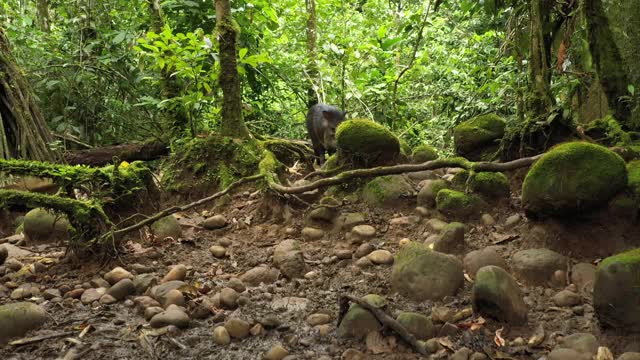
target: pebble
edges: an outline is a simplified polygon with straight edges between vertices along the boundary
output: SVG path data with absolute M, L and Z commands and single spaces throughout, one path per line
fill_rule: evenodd
M 223 308 L 230 309 L 235 309 L 237 306 L 237 302 L 239 295 L 236 290 L 228 287 L 227 288 L 223 288 L 220 293 L 220 302 L 223 307 Z
M 65 297 L 75 299 L 80 299 L 83 294 L 85 291 L 85 290 L 81 288 L 79 289 L 73 289 L 65 293 Z
M 278 344 L 275 344 L 265 355 L 265 359 L 268 360 L 281 360 L 285 358 L 289 353 L 282 345 Z
M 144 311 L 144 316 L 145 320 L 149 321 L 151 319 L 156 315 L 159 314 L 164 311 L 164 309 L 158 306 L 153 306 L 146 308 Z
M 369 254 L 375 250 L 375 248 L 372 244 L 368 243 L 362 243 L 356 250 L 354 254 L 355 258 L 358 259 L 368 255 Z
M 166 326 L 171 325 L 175 326 L 179 328 L 186 328 L 189 324 L 190 320 L 188 315 L 178 306 L 172 304 L 168 306 L 166 310 L 154 316 L 150 321 L 150 325 L 154 328 L 158 328 Z
M 224 258 L 226 255 L 226 248 L 222 246 L 218 245 L 214 245 L 210 247 L 209 250 L 214 257 L 219 258 Z
M 358 259 L 355 264 L 357 267 L 363 269 L 371 267 L 373 264 L 370 259 L 366 257 L 361 257 L 363 258 Z
M 489 214 L 483 214 L 481 217 L 483 224 L 489 226 L 495 224 L 495 219 Z
M 453 319 L 455 315 L 455 311 L 452 309 L 448 307 L 442 306 L 435 306 L 434 308 L 433 306 L 431 313 L 431 317 L 434 322 L 438 322 L 442 323 L 451 322 Z
M 23 263 L 14 258 L 10 258 L 5 262 L 4 266 L 8 269 L 12 270 L 13 271 L 17 271 L 21 269 L 24 265 Z
M 577 294 L 571 291 L 567 290 L 563 290 L 554 295 L 552 299 L 554 303 L 558 306 L 563 307 L 568 307 L 578 305 L 581 303 L 581 297 Z
M 218 244 L 226 248 L 231 247 L 233 244 L 233 240 L 227 237 L 223 237 L 218 240 Z
M 231 318 L 224 322 L 224 326 L 228 332 L 231 337 L 241 339 L 245 338 L 249 335 L 250 327 L 249 323 L 241 319 L 237 318 Z
M 182 281 L 186 278 L 187 272 L 187 268 L 184 264 L 179 264 L 175 266 L 171 268 L 171 269 L 165 276 L 161 281 L 160 283 L 165 283 L 171 281 Z
M 352 348 L 351 348 L 344 351 L 341 356 L 340 359 L 345 360 L 363 360 L 367 359 L 366 355 L 360 351 Z
M 307 319 L 307 323 L 312 326 L 321 325 L 329 323 L 331 319 L 329 315 L 328 314 L 320 313 L 314 313 L 316 314 L 311 314 Z
M 259 266 L 251 269 L 244 273 L 240 278 L 244 283 L 250 286 L 257 286 L 261 283 L 270 284 L 276 281 L 278 277 L 278 271 L 269 267 L 263 266 Z
M 430 353 L 435 353 L 441 349 L 442 347 L 438 341 L 438 340 L 434 338 L 435 339 L 430 339 L 426 341 L 424 345 L 426 350 Z
M 115 301 L 121 300 L 135 292 L 135 286 L 132 280 L 125 278 L 116 283 L 112 287 L 107 290 L 107 294 L 111 296 L 117 300 Z
M 223 326 L 217 326 L 213 331 L 213 339 L 216 344 L 221 345 L 226 345 L 230 344 L 231 340 L 230 335 L 226 328 Z
M 105 288 L 109 288 L 111 285 L 108 281 L 104 279 L 99 277 L 95 277 L 88 283 L 90 283 L 90 287 L 96 288 L 103 287 Z
M 228 281 L 227 286 L 232 289 L 239 293 L 241 293 L 245 291 L 246 290 L 246 286 L 244 284 L 240 279 L 236 277 L 233 277 Z
M 324 338 L 328 336 L 329 335 L 331 330 L 331 326 L 328 324 L 322 324 L 324 325 L 319 325 L 315 327 L 318 329 L 318 333 L 320 337 Z
M 376 250 L 372 252 L 366 257 L 374 264 L 392 264 L 394 261 L 393 255 L 389 251 L 385 250 Z
M 506 228 L 510 228 L 516 225 L 521 221 L 521 217 L 520 214 L 516 214 L 509 216 L 506 220 L 504 226 Z
M 334 249 L 334 254 L 337 258 L 341 260 L 350 259 L 352 258 L 352 251 L 348 249 L 336 249 L 335 251 Z
M 222 215 L 216 215 L 206 219 L 202 224 L 203 227 L 208 230 L 213 230 L 222 228 L 227 225 L 227 221 L 225 217 Z
M 108 305 L 116 303 L 118 300 L 113 296 L 109 294 L 105 294 L 100 298 L 99 302 L 102 304 Z
M 310 280 L 317 278 L 318 274 L 316 271 L 308 271 L 304 276 L 305 279 Z
M 43 294 L 44 299 L 49 300 L 50 300 L 57 297 L 61 297 L 61 294 L 59 290 L 57 289 L 48 289 L 44 291 Z
M 426 224 L 426 228 L 431 231 L 434 232 L 441 232 L 448 224 L 446 222 L 436 218 L 431 218 L 433 219 L 428 220 Z
M 376 230 L 373 226 L 369 225 L 357 225 L 352 228 L 351 233 L 353 242 L 357 242 L 364 241 L 368 240 L 372 238 L 376 235 Z
M 399 242 L 399 246 L 402 247 L 410 243 L 412 241 L 408 238 L 402 238 Z
M 106 294 L 107 289 L 105 288 L 92 288 L 84 291 L 80 299 L 83 304 L 90 304 L 94 302 L 94 301 L 98 301 L 104 294 Z
M 301 234 L 304 239 L 309 240 L 311 241 L 320 239 L 324 237 L 325 233 L 323 230 L 315 228 L 310 227 L 306 227 L 302 230 Z
M 256 336 L 261 335 L 264 331 L 264 327 L 259 323 L 258 323 L 251 327 L 250 331 L 249 331 L 252 336 Z
M 133 279 L 133 275 L 128 271 L 124 269 L 121 267 L 117 267 L 112 270 L 104 275 L 104 279 L 113 285 L 121 280 L 126 278 L 131 279 Z

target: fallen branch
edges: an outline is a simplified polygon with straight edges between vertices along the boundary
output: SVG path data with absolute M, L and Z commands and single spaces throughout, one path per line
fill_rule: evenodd
M 341 303 L 345 299 L 354 303 L 364 308 L 373 314 L 380 323 L 396 332 L 400 338 L 410 345 L 411 345 L 414 350 L 423 355 L 429 355 L 424 345 L 419 342 L 412 334 L 407 331 L 407 329 L 394 319 L 388 315 L 382 310 L 374 306 L 363 300 L 353 296 L 348 295 L 344 295 L 341 300 Z
M 21 339 L 10 342 L 9 345 L 14 346 L 21 346 L 31 344 L 49 339 L 63 337 L 72 335 L 76 332 L 73 331 L 68 331 L 64 332 L 57 333 L 26 338 Z
M 321 179 L 306 185 L 291 187 L 287 187 L 273 181 L 268 181 L 270 187 L 277 192 L 285 194 L 299 194 L 314 190 L 319 188 L 343 183 L 350 179 L 389 175 L 395 175 L 405 173 L 431 170 L 448 167 L 461 168 L 478 172 L 499 172 L 518 169 L 530 165 L 539 159 L 542 155 L 529 157 L 503 163 L 487 162 L 472 162 L 463 158 L 443 159 L 439 159 L 419 164 L 405 164 L 364 169 L 359 169 L 343 172 L 335 176 Z
M 223 190 L 216 193 L 210 196 L 182 206 L 174 206 L 166 209 L 156 214 L 128 227 L 110 232 L 100 237 L 98 242 L 102 242 L 111 237 L 118 237 L 127 233 L 140 229 L 145 226 L 151 224 L 164 217 L 181 211 L 185 211 L 213 200 L 225 195 L 233 189 L 241 185 L 249 182 L 259 180 L 265 176 L 261 174 L 259 174 L 239 179 Z

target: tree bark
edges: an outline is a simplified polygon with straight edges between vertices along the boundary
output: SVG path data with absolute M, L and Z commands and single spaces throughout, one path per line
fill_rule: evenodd
M 609 21 L 604 12 L 603 4 L 601 0 L 585 0 L 583 6 L 588 29 L 588 35 L 590 52 L 602 87 L 606 95 L 610 106 L 614 110 L 616 119 L 622 122 L 629 120 L 631 116 L 631 109 L 628 103 L 619 100 L 621 96 L 628 95 L 627 88 L 630 82 L 624 69 L 624 64 L 620 50 L 617 46 L 612 34 Z
M 0 159 L 7 159 L 18 158 L 52 162 L 59 159 L 59 154 L 48 147 L 53 140 L 28 81 L 24 78 L 11 53 L 9 42 L 0 26 Z
M 530 92 L 527 103 L 527 109 L 531 120 L 539 120 L 547 116 L 553 104 L 553 99 L 550 88 L 551 78 L 550 49 L 549 42 L 545 35 L 545 28 L 549 25 L 550 4 L 545 4 L 545 0 L 531 0 L 530 5 L 530 43 L 529 76 Z
M 307 99 L 307 106 L 310 107 L 318 103 L 319 95 L 317 92 L 318 87 L 316 83 L 319 76 L 319 71 L 317 63 L 317 21 L 315 4 L 315 0 L 305 0 L 308 15 L 306 32 L 307 36 L 307 54 L 308 58 L 307 71 L 308 80 Z
M 39 29 L 45 32 L 49 32 L 50 28 L 49 8 L 48 4 L 48 0 L 37 0 L 36 7 L 37 5 L 37 17 Z
M 132 162 L 137 160 L 146 161 L 154 160 L 169 153 L 169 145 L 161 142 L 154 142 L 146 144 L 126 144 L 100 148 L 96 148 L 84 150 L 68 151 L 63 154 L 65 161 L 71 165 L 78 165 L 101 166 L 111 163 L 116 156 L 120 161 Z
M 242 117 L 241 94 L 240 80 L 237 68 L 237 59 L 236 42 L 239 31 L 238 25 L 234 21 L 231 15 L 230 0 L 215 0 L 216 14 L 216 26 L 218 34 L 220 61 L 220 67 L 219 84 L 223 93 L 223 101 L 221 114 L 222 118 L 220 133 L 224 136 L 228 136 L 243 139 L 250 139 L 251 135 Z

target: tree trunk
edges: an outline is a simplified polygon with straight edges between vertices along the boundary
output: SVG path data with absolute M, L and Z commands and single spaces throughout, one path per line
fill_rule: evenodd
M 317 63 L 317 21 L 315 5 L 315 0 L 305 0 L 308 15 L 306 32 L 307 36 L 307 51 L 308 59 L 307 70 L 308 82 L 307 97 L 308 99 L 307 106 L 310 107 L 318 103 L 319 95 L 317 92 L 318 87 L 316 83 L 319 76 L 319 71 Z
M 40 29 L 45 32 L 49 32 L 50 28 L 49 10 L 48 5 L 48 0 L 37 0 L 37 15 L 38 25 Z
M 622 122 L 629 120 L 631 116 L 631 110 L 628 102 L 619 101 L 621 96 L 628 95 L 627 87 L 630 83 L 624 68 L 624 62 L 620 50 L 617 46 L 610 27 L 609 21 L 604 12 L 603 4 L 601 0 L 584 0 L 584 6 L 585 14 L 588 30 L 588 35 L 590 52 L 602 87 L 608 100 L 609 104 L 614 110 L 616 119 Z
M 63 155 L 66 162 L 71 165 L 78 165 L 101 166 L 106 165 L 112 162 L 114 157 L 118 157 L 120 161 L 132 162 L 137 160 L 146 161 L 154 160 L 169 154 L 169 145 L 161 142 L 153 142 L 146 144 L 130 144 L 118 145 L 100 148 L 95 148 L 84 150 L 67 151 Z
M 548 115 L 553 104 L 553 99 L 550 88 L 551 78 L 550 49 L 550 43 L 545 36 L 545 29 L 549 23 L 550 4 L 545 4 L 545 0 L 531 0 L 530 7 L 530 45 L 529 74 L 530 92 L 527 103 L 527 108 L 529 116 L 531 120 L 540 120 Z
M 251 135 L 243 120 L 242 114 L 240 81 L 237 69 L 237 65 L 236 42 L 239 31 L 238 25 L 231 17 L 230 0 L 215 0 L 216 14 L 216 27 L 218 32 L 218 36 L 220 57 L 220 67 L 219 84 L 223 93 L 221 135 L 244 139 L 250 139 Z
M 191 127 L 192 136 L 195 136 L 195 131 L 183 106 L 178 104 L 165 113 L 169 118 L 171 123 L 172 135 L 178 137 L 182 135 L 187 128 Z M 180 87 L 175 78 L 171 78 L 171 73 L 166 68 L 161 71 L 162 80 L 161 81 L 161 96 L 165 99 L 173 99 L 180 96 Z M 155 33 L 161 33 L 165 24 L 164 16 L 162 10 L 159 0 L 147 0 L 148 9 L 152 28 Z
M 0 159 L 8 159 L 17 158 L 44 161 L 56 161 L 60 155 L 47 146 L 53 139 L 37 103 L 29 84 L 16 64 L 11 52 L 8 40 L 4 34 L 4 30 L 0 27 Z

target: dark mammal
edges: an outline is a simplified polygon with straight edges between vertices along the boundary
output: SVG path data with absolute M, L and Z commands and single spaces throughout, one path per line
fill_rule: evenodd
M 319 157 L 319 164 L 322 165 L 325 160 L 325 151 L 330 155 L 336 151 L 336 141 L 335 136 L 337 127 L 345 118 L 346 113 L 333 106 L 324 104 L 315 104 L 309 110 L 307 116 L 307 129 L 314 149 L 315 155 Z

